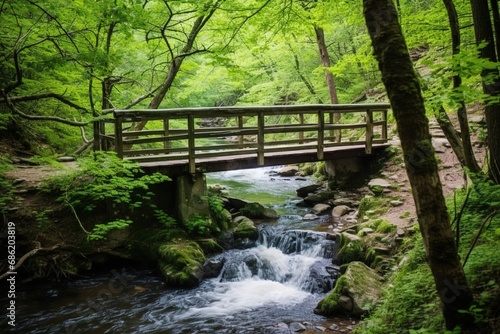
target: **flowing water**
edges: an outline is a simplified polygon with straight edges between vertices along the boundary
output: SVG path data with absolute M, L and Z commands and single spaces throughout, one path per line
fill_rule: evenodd
M 295 195 L 296 188 L 312 183 L 306 180 L 284 179 L 270 174 L 270 168 L 209 174 L 208 182 L 226 185 L 231 195 L 271 206 L 282 214 L 278 222 L 260 225 L 260 237 L 256 247 L 243 250 L 232 250 L 216 257 L 214 261 L 226 261 L 219 277 L 204 280 L 197 289 L 168 289 L 160 278 L 152 270 L 123 267 L 118 264 L 90 277 L 57 284 L 18 285 L 15 332 L 20 333 L 288 333 L 283 323 L 301 322 L 320 323 L 325 319 L 313 313 L 315 306 L 331 287 L 333 280 L 325 268 L 330 263 L 333 244 L 320 232 L 307 231 L 308 224 L 300 218 L 309 210 L 299 208 L 295 205 L 299 200 Z M 1 327 L 7 328 L 6 320 L 2 318 Z

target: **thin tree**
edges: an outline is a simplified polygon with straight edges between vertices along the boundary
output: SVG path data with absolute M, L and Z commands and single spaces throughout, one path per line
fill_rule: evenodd
M 488 138 L 487 141 L 489 150 L 488 165 L 490 179 L 494 181 L 496 184 L 500 184 L 500 102 L 497 101 L 500 94 L 500 82 L 499 71 L 495 68 L 484 69 L 481 74 L 483 81 L 483 92 L 497 98 L 495 102 L 485 105 L 485 112 Z M 471 0 L 471 4 L 476 42 L 478 45 L 486 41 L 486 45 L 480 49 L 480 57 L 495 63 L 498 59 L 496 53 L 495 42 L 490 13 L 487 0 Z M 494 17 L 498 17 L 498 6 L 494 6 L 495 13 Z
M 420 228 L 429 265 L 433 275 L 437 291 L 441 300 L 446 327 L 450 329 L 460 325 L 463 329 L 472 325 L 471 319 L 460 312 L 469 308 L 473 300 L 472 293 L 468 286 L 455 244 L 439 176 L 435 154 L 431 141 L 420 84 L 412 63 L 398 19 L 397 12 L 392 0 L 363 0 L 364 14 L 374 51 L 391 104 L 396 121 L 403 151 L 406 169 L 411 185 Z

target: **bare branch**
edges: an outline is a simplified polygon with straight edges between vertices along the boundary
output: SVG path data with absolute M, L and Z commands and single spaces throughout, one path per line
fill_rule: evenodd
M 14 268 L 8 271 L 1 275 L 0 276 L 0 280 L 4 279 L 12 273 L 10 272 L 16 272 L 26 260 L 40 251 L 51 251 L 56 249 L 60 247 L 59 245 L 55 245 L 55 246 L 48 248 L 36 248 L 23 255 L 15 265 Z
M 52 98 L 56 99 L 65 104 L 75 109 L 83 111 L 86 113 L 90 112 L 85 108 L 80 106 L 70 101 L 64 97 L 62 95 L 50 92 L 51 93 L 45 93 L 26 96 L 9 97 L 8 99 L 13 103 L 19 102 L 23 102 L 32 101 L 43 99 Z M 0 103 L 6 103 L 6 98 L 4 97 L 5 98 L 0 98 Z
M 66 30 L 63 26 L 57 19 L 57 18 L 52 15 L 39 5 L 33 2 L 28 0 L 29 3 L 34 6 L 38 8 L 44 13 L 57 23 L 58 26 L 63 30 L 65 34 L 69 39 L 77 51 L 79 52 L 78 46 L 76 44 L 71 36 Z
M 16 88 L 20 86 L 22 83 L 22 72 L 20 68 L 18 58 L 18 54 L 17 50 L 14 50 L 13 53 L 15 66 L 16 72 L 16 81 L 13 83 L 9 84 L 6 88 L 2 90 L 2 95 L 6 95 Z
M 73 126 L 84 126 L 90 123 L 91 122 L 78 122 L 72 121 L 62 118 L 55 116 L 45 116 L 29 115 L 22 112 L 14 105 L 8 96 L 4 94 L 4 99 L 3 99 L 9 109 L 14 113 L 26 119 L 32 120 L 43 121 L 53 121 Z

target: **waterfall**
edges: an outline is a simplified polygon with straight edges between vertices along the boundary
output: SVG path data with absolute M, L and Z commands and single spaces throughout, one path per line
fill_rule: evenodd
M 331 256 L 334 242 L 326 239 L 326 234 L 322 232 L 295 230 L 286 230 L 269 225 L 260 227 L 260 235 L 257 246 L 249 249 L 227 251 L 224 256 L 225 262 L 220 274 L 214 281 L 214 289 L 199 295 L 204 304 L 192 307 L 185 313 L 181 315 L 176 319 L 212 316 L 230 316 L 240 312 L 271 305 L 292 305 L 300 303 L 314 294 L 328 292 L 332 287 L 335 279 L 325 268 L 331 264 Z

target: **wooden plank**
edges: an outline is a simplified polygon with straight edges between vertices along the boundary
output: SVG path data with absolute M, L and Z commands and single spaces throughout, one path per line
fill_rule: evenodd
M 318 137 L 317 150 L 317 156 L 318 160 L 323 160 L 324 158 L 324 142 L 325 128 L 324 111 L 318 111 L 318 132 L 317 139 Z
M 365 150 L 366 154 L 371 154 L 372 150 L 373 132 L 373 114 L 371 109 L 367 109 L 366 114 L 366 132 L 365 136 L 366 142 Z
M 170 132 L 169 119 L 164 119 L 163 122 L 163 136 L 167 138 L 169 138 L 170 134 Z M 165 149 L 169 149 L 171 145 L 171 140 L 169 139 L 165 139 L 167 140 L 164 140 L 164 147 Z
M 241 128 L 242 130 L 244 126 L 243 117 L 244 116 L 239 116 L 237 117 L 238 123 L 238 128 L 241 132 Z M 240 144 L 243 144 L 244 140 L 244 137 L 241 135 L 239 135 L 238 140 Z
M 256 116 L 263 111 L 267 115 L 290 114 L 296 113 L 313 114 L 319 111 L 329 111 L 339 113 L 348 113 L 354 111 L 362 111 L 368 109 L 375 111 L 389 109 L 391 105 L 384 103 L 375 103 L 373 104 L 321 104 L 299 105 L 263 106 L 246 106 L 216 107 L 184 108 L 158 109 L 117 110 L 112 111 L 115 116 L 130 117 L 130 118 L 139 117 L 150 117 L 156 119 L 161 119 L 165 117 L 175 117 L 177 116 L 185 118 L 189 115 L 200 117 L 232 117 L 240 115 L 248 116 L 249 115 Z
M 258 127 L 257 144 L 258 150 L 257 154 L 258 156 L 258 162 L 259 166 L 263 166 L 264 164 L 264 129 L 265 125 L 264 118 L 264 114 L 263 112 L 259 112 L 258 117 Z
M 383 121 L 382 128 L 382 139 L 387 139 L 387 110 L 384 110 L 382 113 L 382 123 Z
M 115 150 L 119 158 L 123 158 L 123 147 L 122 128 L 122 119 L 123 118 L 119 117 L 115 120 Z
M 195 129 L 194 124 L 194 116 L 192 115 L 188 115 L 188 130 L 190 135 L 188 139 L 189 164 L 189 173 L 191 174 L 195 174 L 196 172 L 195 151 L 195 140 L 194 136 L 191 135 L 194 134 Z

